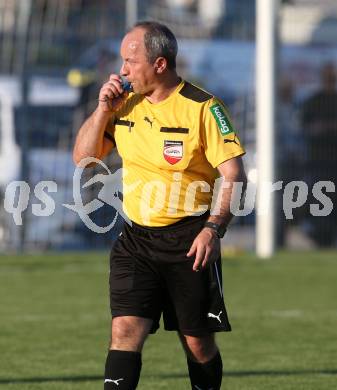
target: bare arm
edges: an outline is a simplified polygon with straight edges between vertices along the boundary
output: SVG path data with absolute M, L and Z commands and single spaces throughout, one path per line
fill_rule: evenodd
M 228 226 L 229 223 L 233 216 L 230 210 L 230 205 L 232 193 L 233 185 L 236 182 L 243 182 L 243 190 L 245 190 L 247 181 L 241 158 L 237 157 L 224 162 L 225 163 L 219 164 L 218 169 L 220 173 L 225 180 L 226 184 L 219 193 L 219 212 L 215 215 L 211 215 L 208 219 L 208 221 L 221 225 Z M 195 260 L 193 266 L 193 270 L 197 272 L 200 268 L 204 268 L 208 264 L 214 262 L 218 258 L 220 249 L 219 240 L 215 231 L 212 228 L 204 227 L 195 239 L 187 255 L 188 257 L 195 256 Z
M 228 226 L 233 216 L 230 210 L 230 204 L 232 195 L 233 183 L 243 182 L 243 188 L 242 195 L 246 188 L 247 180 L 242 161 L 241 157 L 237 157 L 229 160 L 219 165 L 218 169 L 222 177 L 225 181 L 225 185 L 219 193 L 220 199 L 217 200 L 220 204 L 219 212 L 215 215 L 211 215 L 207 221 L 221 225 Z
M 112 149 L 113 145 L 112 141 L 104 137 L 104 133 L 109 127 L 109 122 L 111 121 L 112 115 L 107 115 L 107 113 L 103 112 L 97 107 L 94 113 L 84 122 L 77 135 L 73 153 L 73 160 L 77 166 L 83 158 L 90 157 L 94 157 L 102 160 Z
M 102 87 L 99 94 L 98 105 L 95 111 L 84 123 L 81 127 L 77 135 L 73 151 L 73 159 L 76 165 L 79 165 L 81 160 L 88 157 L 94 157 L 98 159 L 102 159 L 111 151 L 114 146 L 112 141 L 104 137 L 105 131 L 109 131 L 110 135 L 114 131 L 114 127 L 111 122 L 114 112 L 118 110 L 124 103 L 128 94 L 122 89 L 120 76 L 116 75 L 111 75 L 108 82 L 105 83 Z

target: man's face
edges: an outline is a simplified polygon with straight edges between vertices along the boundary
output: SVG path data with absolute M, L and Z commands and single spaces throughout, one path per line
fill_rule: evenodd
M 122 76 L 126 76 L 131 83 L 135 93 L 146 94 L 152 91 L 155 78 L 155 74 L 154 65 L 148 62 L 146 56 L 146 50 L 144 44 L 144 30 L 140 28 L 136 28 L 127 34 L 124 38 L 122 42 L 120 51 L 123 62 L 120 72 Z

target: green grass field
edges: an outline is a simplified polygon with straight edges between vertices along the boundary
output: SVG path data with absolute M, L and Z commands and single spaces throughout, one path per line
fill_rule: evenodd
M 259 261 L 249 254 L 225 259 L 223 263 L 226 302 L 234 332 L 219 335 L 218 340 L 222 353 L 224 364 L 223 389 L 239 390 L 268 389 L 324 390 L 337 388 L 337 252 L 312 252 L 308 253 L 280 253 L 271 261 Z M 108 255 L 104 253 L 54 254 L 23 256 L 0 256 L 0 388 L 16 390 L 39 389 L 75 390 L 102 389 L 102 374 L 110 329 L 107 276 L 108 270 Z M 143 356 L 143 368 L 139 390 L 163 389 L 190 389 L 184 356 L 175 333 L 161 331 L 148 339 Z

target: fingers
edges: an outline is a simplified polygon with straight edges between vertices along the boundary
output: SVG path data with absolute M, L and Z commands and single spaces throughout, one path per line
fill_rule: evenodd
M 195 260 L 193 266 L 193 270 L 197 272 L 198 271 L 205 268 L 217 259 L 216 254 L 216 250 L 213 248 L 201 246 L 197 248 Z
M 110 80 L 104 84 L 101 89 L 99 94 L 99 98 L 102 99 L 106 98 L 109 99 L 113 99 L 118 97 L 123 94 L 124 90 L 123 91 L 122 84 L 117 80 L 110 81 Z
M 186 256 L 189 257 L 193 256 L 196 252 L 197 246 L 196 240 L 195 239 L 189 251 Z
M 105 111 L 113 111 L 119 108 L 122 104 L 125 99 L 129 94 L 123 90 L 122 84 L 122 80 L 120 76 L 112 74 L 107 82 L 103 84 L 103 85 L 99 93 L 99 106 Z
M 116 74 L 111 74 L 109 77 L 109 81 L 117 80 L 117 82 L 118 80 L 121 84 L 122 80 L 121 76 L 120 76 Z
M 202 251 L 198 250 L 198 245 L 197 240 L 194 240 L 194 241 L 189 251 L 186 256 L 189 257 L 196 255 L 196 257 L 193 266 L 193 270 L 197 272 L 199 269 L 201 261 L 201 252 Z
M 111 74 L 107 83 L 112 84 L 116 87 L 119 93 L 119 94 L 123 94 L 124 90 L 122 86 L 123 85 L 123 81 L 121 77 L 121 76 L 115 74 Z
M 199 271 L 204 260 L 206 252 L 206 248 L 203 246 L 199 246 L 197 249 L 194 263 L 192 269 L 193 267 L 193 271 Z
M 193 271 L 199 271 L 205 259 L 205 255 L 209 256 L 207 252 L 206 246 L 198 244 L 198 240 L 196 238 L 193 243 L 189 251 L 186 256 L 191 257 L 195 255 L 195 259 L 193 265 Z
M 188 253 L 187 252 L 187 257 L 195 256 L 192 268 L 196 272 L 206 267 L 218 258 L 220 253 L 220 242 L 214 236 L 209 234 L 208 232 L 202 231 L 195 239 Z
M 213 254 L 213 251 L 207 248 L 205 254 L 204 258 L 201 265 L 201 268 L 205 268 L 210 262 Z

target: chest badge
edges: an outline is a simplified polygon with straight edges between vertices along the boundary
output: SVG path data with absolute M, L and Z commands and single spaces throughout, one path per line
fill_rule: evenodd
M 164 147 L 163 154 L 166 161 L 172 165 L 176 164 L 178 162 L 182 159 L 183 155 L 183 141 L 178 141 L 164 140 Z

